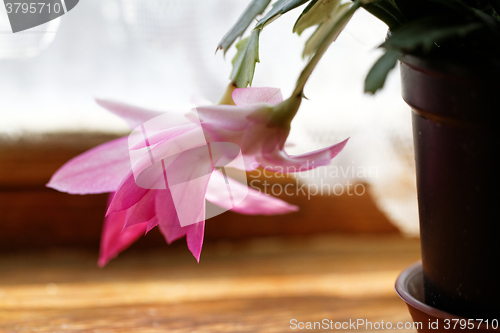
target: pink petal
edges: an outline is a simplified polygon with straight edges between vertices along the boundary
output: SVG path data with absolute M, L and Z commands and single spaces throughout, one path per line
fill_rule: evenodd
M 155 204 L 156 190 L 149 190 L 137 203 L 127 210 L 126 222 L 124 228 L 128 228 L 129 227 L 140 223 L 147 222 L 155 218 L 156 215 L 155 210 Z
M 155 207 L 158 225 L 168 244 L 170 244 L 174 241 L 186 235 L 187 227 L 181 227 L 180 225 L 170 191 L 168 190 L 159 190 L 156 196 Z
M 305 154 L 290 156 L 283 150 L 278 150 L 272 153 L 263 155 L 259 161 L 260 165 L 270 171 L 274 171 L 286 173 L 292 173 L 309 170 L 321 166 L 328 165 L 335 156 L 344 148 L 347 143 L 348 139 L 347 139 L 339 143 L 338 144 Z
M 238 197 L 246 196 L 244 200 L 233 207 L 228 204 L 227 200 L 223 199 L 226 191 L 226 189 L 219 186 L 209 186 L 207 191 L 206 198 L 210 202 L 228 210 L 247 215 L 270 215 L 283 214 L 298 211 L 298 207 L 287 203 L 281 200 L 246 186 L 227 176 L 228 183 L 233 196 Z M 223 174 L 219 171 L 212 172 L 212 177 L 221 180 L 210 184 L 217 184 L 224 183 Z
M 186 226 L 206 220 L 205 219 L 205 197 L 206 189 L 210 176 L 206 175 L 195 179 L 189 182 L 179 184 L 174 186 L 170 186 L 170 190 L 173 198 L 181 226 Z
M 149 189 L 145 189 L 138 186 L 135 181 L 134 177 L 131 171 L 129 173 L 123 180 L 112 199 L 107 211 L 106 215 L 116 212 L 122 211 L 130 208 L 139 202 L 149 191 Z
M 113 140 L 96 147 L 72 159 L 63 165 L 52 177 L 46 186 L 64 192 L 72 194 L 84 194 L 103 193 L 116 191 L 121 182 L 130 170 L 130 162 L 127 145 L 127 137 Z
M 153 146 L 164 141 L 172 139 L 189 131 L 199 128 L 200 124 L 191 123 L 182 125 L 169 128 L 159 132 L 152 135 L 148 135 L 147 140 L 139 140 L 134 144 L 128 147 L 131 150 L 136 150 L 144 148 L 148 146 Z
M 259 103 L 266 103 L 274 105 L 278 104 L 283 101 L 283 98 L 280 89 L 276 88 L 258 87 L 251 87 L 247 88 L 238 88 L 234 90 L 232 96 L 233 100 L 237 106 L 247 106 Z
M 239 131 L 245 129 L 248 123 L 247 117 L 256 111 L 256 107 L 241 107 L 230 105 L 214 105 L 212 106 L 205 106 L 197 107 L 196 110 L 203 127 L 203 122 L 208 122 L 217 127 L 228 130 Z
M 152 229 L 158 225 L 158 219 L 155 215 L 155 218 L 152 219 L 147 222 L 147 229 L 145 234 L 149 233 Z M 156 211 L 155 214 L 156 216 Z
M 186 235 L 187 246 L 199 263 L 204 235 L 204 221 L 183 227 L 181 227 L 175 208 L 170 191 L 168 190 L 158 190 L 156 197 L 156 214 L 158 222 L 158 225 L 168 244 L 170 244 L 174 241 Z
M 231 142 L 239 145 L 241 140 L 241 131 L 234 130 L 230 130 L 219 127 L 217 124 L 213 124 L 208 122 L 204 122 L 200 125 L 202 125 L 203 131 L 207 142 Z
M 109 261 L 115 257 L 121 252 L 127 248 L 141 236 L 145 233 L 146 229 L 147 223 L 138 224 L 123 230 L 127 212 L 125 210 L 108 215 L 105 219 L 101 239 L 101 243 L 98 264 L 101 267 L 105 266 Z M 110 194 L 110 199 L 113 197 Z
M 283 147 L 289 131 L 285 129 L 274 127 L 268 127 L 257 124 L 252 126 L 243 134 L 240 145 L 243 154 L 248 156 L 252 155 L 257 157 L 262 154 L 277 151 Z
M 164 113 L 162 112 L 149 110 L 142 108 L 125 104 L 118 102 L 100 99 L 96 99 L 97 104 L 125 120 L 130 128 L 134 129 L 139 126 L 145 122 Z
M 166 173 L 168 181 L 168 185 L 174 202 L 181 226 L 185 226 L 205 220 L 205 196 L 212 169 L 212 163 L 208 147 L 202 146 L 184 152 L 176 156 L 174 161 L 167 168 Z
M 163 141 L 149 149 L 137 154 L 134 159 L 133 169 L 136 175 L 141 173 L 149 167 L 151 166 L 152 162 L 159 163 L 163 160 L 166 166 L 169 166 L 177 157 L 185 155 L 184 153 L 193 149 L 202 147 L 206 147 L 206 140 L 203 131 L 199 126 L 194 129 L 175 136 L 168 140 Z M 185 166 L 181 166 L 178 169 L 182 170 Z
M 186 234 L 186 238 L 187 246 L 190 251 L 196 259 L 199 264 L 203 242 L 204 236 L 205 221 L 203 221 L 198 223 L 190 225 L 186 228 L 189 228 Z

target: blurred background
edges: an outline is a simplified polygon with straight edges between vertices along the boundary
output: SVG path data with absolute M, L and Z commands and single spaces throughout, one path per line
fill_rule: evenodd
M 45 187 L 52 174 L 68 160 L 97 145 L 131 132 L 125 122 L 96 105 L 96 96 L 159 110 L 185 110 L 195 98 L 218 102 L 228 83 L 234 47 L 224 55 L 215 51 L 220 39 L 236 20 L 249 1 L 216 0 L 81 0 L 75 8 L 55 21 L 12 35 L 4 6 L 0 6 L 0 332 L 260 332 L 290 332 L 290 320 L 344 322 L 361 318 L 374 322 L 394 323 L 411 321 L 405 305 L 394 292 L 394 281 L 401 270 L 421 257 L 417 236 L 418 228 L 410 111 L 401 99 L 398 69 L 392 72 L 383 90 L 373 97 L 363 93 L 364 76 L 380 54 L 376 47 L 384 40 L 387 28 L 364 11 L 358 11 L 317 67 L 304 90 L 307 97 L 293 123 L 286 152 L 293 154 L 308 152 L 350 138 L 348 145 L 330 166 L 286 178 L 250 172 L 248 179 L 261 188 L 266 180 L 271 185 L 292 186 L 291 194 L 267 192 L 300 207 L 299 212 L 278 216 L 246 216 L 227 212 L 207 221 L 201 261 L 198 265 L 182 239 L 168 246 L 156 227 L 102 269 L 97 266 L 100 237 L 108 195 L 69 195 Z M 261 34 L 260 55 L 253 86 L 281 87 L 284 97 L 290 94 L 305 62 L 300 55 L 312 28 L 299 37 L 290 32 L 302 9 L 297 9 L 267 26 Z M 312 191 L 295 192 L 302 184 Z
M 222 0 L 199 1 L 193 0 L 85 0 L 69 13 L 42 26 L 15 34 L 10 33 L 5 7 L 0 6 L 0 193 L 2 199 L 0 221 L 5 227 L 0 233 L 3 248 L 11 248 L 46 243 L 68 245 L 97 244 L 106 196 L 74 197 L 43 188 L 51 174 L 67 160 L 94 146 L 117 136 L 128 134 L 128 128 L 122 120 L 100 108 L 94 101 L 97 96 L 159 110 L 185 109 L 195 97 L 217 102 L 228 84 L 234 47 L 225 55 L 215 51 L 219 41 L 247 5 L 246 1 Z M 300 215 L 275 218 L 248 218 L 252 226 L 233 230 L 229 221 L 222 227 L 207 228 L 208 237 L 256 235 L 309 232 L 398 230 L 406 235 L 415 236 L 418 232 L 416 196 L 411 131 L 410 111 L 400 97 L 398 69 L 392 72 L 383 90 L 373 97 L 363 93 L 364 76 L 380 54 L 376 47 L 384 40 L 387 27 L 362 10 L 357 13 L 317 67 L 305 89 L 307 98 L 293 123 L 287 151 L 291 154 L 307 152 L 350 138 L 347 148 L 324 170 L 296 175 L 301 184 L 331 184 L 362 183 L 368 190 L 361 196 L 334 195 L 308 198 L 282 198 L 302 206 Z M 313 29 L 306 30 L 300 37 L 290 32 L 301 10 L 297 9 L 274 22 L 262 31 L 260 43 L 260 62 L 256 69 L 253 86 L 280 87 L 285 97 L 291 92 L 305 61 L 301 56 L 303 46 Z M 48 238 L 44 241 L 25 238 L 30 231 L 36 233 L 43 232 Z M 87 224 L 87 230 L 73 228 L 77 224 Z M 322 221 L 304 223 L 304 219 Z M 329 170 L 338 170 L 334 177 Z M 226 221 L 236 218 L 229 214 Z M 69 218 L 74 226 L 66 223 Z M 274 227 L 268 224 L 278 221 Z

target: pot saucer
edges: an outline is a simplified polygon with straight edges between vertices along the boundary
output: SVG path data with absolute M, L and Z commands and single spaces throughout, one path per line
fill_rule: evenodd
M 398 277 L 395 286 L 396 291 L 402 300 L 406 302 L 414 322 L 422 324 L 417 326 L 418 333 L 457 332 L 498 332 L 500 327 L 500 322 L 496 320 L 481 323 L 481 322 L 454 315 L 432 307 L 424 302 L 423 277 L 423 271 L 421 262 L 418 262 L 406 268 Z

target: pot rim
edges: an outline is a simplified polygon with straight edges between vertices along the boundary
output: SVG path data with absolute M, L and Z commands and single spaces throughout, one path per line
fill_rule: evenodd
M 458 78 L 462 78 L 484 80 L 492 81 L 498 84 L 498 77 L 500 74 L 500 60 L 496 59 L 487 59 L 487 61 L 474 61 L 468 64 L 461 63 L 456 59 L 451 58 L 447 59 L 436 57 L 427 57 L 421 54 L 407 53 L 405 52 L 400 54 L 399 61 L 416 69 L 431 72 L 435 74 L 441 74 L 449 77 L 454 76 Z M 391 31 L 388 29 L 385 39 L 386 41 L 391 35 Z
M 449 78 L 465 80 L 490 81 L 498 86 L 498 77 L 500 74 L 500 68 L 498 65 L 490 64 L 490 66 L 472 66 L 455 62 L 451 59 L 447 61 L 437 58 L 427 58 L 423 56 L 406 53 L 401 55 L 398 60 L 408 66 L 418 70 L 440 76 L 445 76 Z

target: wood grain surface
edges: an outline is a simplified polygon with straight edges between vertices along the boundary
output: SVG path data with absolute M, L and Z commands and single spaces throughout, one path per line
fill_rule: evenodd
M 273 237 L 207 243 L 203 251 L 199 265 L 183 245 L 148 251 L 127 250 L 103 269 L 96 268 L 97 253 L 81 251 L 62 251 L 0 255 L 0 332 L 246 332 L 294 332 L 289 321 L 305 322 L 320 321 L 345 322 L 361 319 L 374 323 L 405 323 L 411 320 L 405 305 L 394 292 L 394 281 L 401 270 L 420 258 L 418 241 L 397 236 L 350 236 L 325 235 L 287 238 Z M 369 332 L 382 331 L 362 326 L 355 331 Z M 318 329 L 307 332 L 333 331 Z M 411 329 L 394 331 L 416 332 Z

